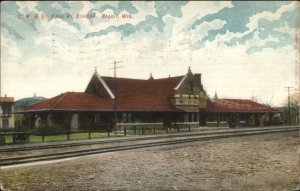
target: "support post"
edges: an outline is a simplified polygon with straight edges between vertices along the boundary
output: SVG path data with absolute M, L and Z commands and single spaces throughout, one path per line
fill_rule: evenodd
M 67 134 L 67 140 L 70 140 L 70 131 L 68 127 Z

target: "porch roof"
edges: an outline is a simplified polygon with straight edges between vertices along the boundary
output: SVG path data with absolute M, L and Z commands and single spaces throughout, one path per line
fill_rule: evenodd
M 93 94 L 90 94 L 78 92 L 66 92 L 54 97 L 37 103 L 32 105 L 27 106 L 21 113 L 33 112 L 52 111 L 66 111 L 71 110 L 69 111 L 80 110 L 110 110 L 114 109 L 112 104 L 109 100 L 105 99 Z
M 250 113 L 279 113 L 280 111 L 269 106 L 258 103 L 251 100 L 243 99 L 214 99 L 214 101 L 212 102 L 208 102 L 208 107 L 204 110 L 207 112 L 231 112 Z

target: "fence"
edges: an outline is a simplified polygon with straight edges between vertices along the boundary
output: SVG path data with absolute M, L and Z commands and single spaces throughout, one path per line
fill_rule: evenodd
M 60 141 L 68 140 L 91 139 L 96 138 L 113 137 L 117 137 L 135 135 L 149 135 L 169 133 L 182 132 L 191 132 L 191 124 L 187 123 L 172 124 L 170 127 L 165 127 L 160 123 L 132 123 L 130 124 L 118 124 L 119 129 L 113 130 L 109 128 L 100 130 L 77 130 L 55 131 L 18 131 L 0 132 L 0 145 L 7 144 L 27 143 L 32 142 Z

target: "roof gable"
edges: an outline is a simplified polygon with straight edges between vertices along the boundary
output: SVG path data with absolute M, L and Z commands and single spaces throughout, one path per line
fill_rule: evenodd
M 96 94 L 103 97 L 110 99 L 115 99 L 115 95 L 113 94 L 111 90 L 106 83 L 98 73 L 96 70 L 92 77 L 85 91 L 85 93 Z
M 193 74 L 189 67 L 189 69 L 186 75 L 184 75 L 180 81 L 176 86 L 174 89 L 177 93 L 188 93 L 196 91 L 200 91 L 204 89 L 203 88 L 201 81 L 201 74 Z

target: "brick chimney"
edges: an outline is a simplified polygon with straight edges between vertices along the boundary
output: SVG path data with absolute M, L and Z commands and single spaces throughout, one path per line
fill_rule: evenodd
M 201 84 L 201 74 L 199 73 L 195 73 L 194 75 L 197 81 Z

